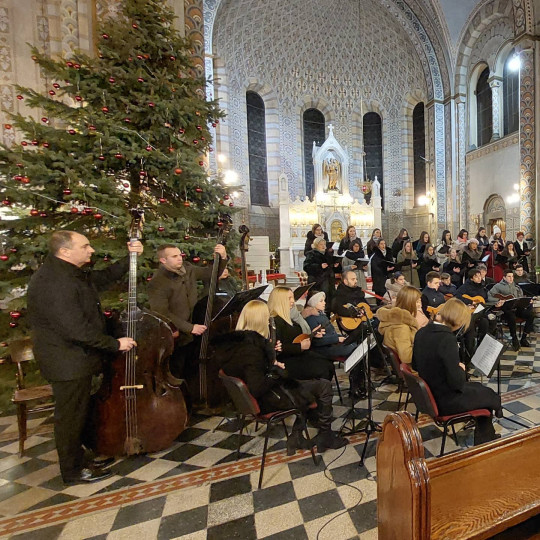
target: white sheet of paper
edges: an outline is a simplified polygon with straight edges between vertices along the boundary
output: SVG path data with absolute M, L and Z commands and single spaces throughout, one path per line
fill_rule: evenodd
M 486 335 L 478 347 L 471 361 L 474 366 L 482 372 L 486 376 L 488 377 L 503 348 L 503 344 L 498 341 L 487 333 Z
M 476 308 L 473 313 L 476 314 L 482 312 L 484 310 L 484 306 L 483 308 L 482 304 L 478 304 L 476 307 Z
M 370 334 L 363 342 L 359 344 L 353 353 L 347 358 L 345 362 L 344 367 L 345 372 L 348 372 L 358 364 L 363 357 L 368 353 L 368 345 L 371 350 L 376 344 L 375 338 Z

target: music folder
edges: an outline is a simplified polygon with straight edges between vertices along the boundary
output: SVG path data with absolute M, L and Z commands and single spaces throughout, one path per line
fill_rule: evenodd
M 491 377 L 498 364 L 499 359 L 503 352 L 505 347 L 504 344 L 498 341 L 490 335 L 486 334 L 476 351 L 471 360 L 471 363 L 483 374 L 488 377 Z
M 349 372 L 367 355 L 368 351 L 376 345 L 376 341 L 373 335 L 369 334 L 367 338 L 362 341 L 357 347 L 349 356 L 346 360 L 344 366 L 345 372 Z
M 267 284 L 259 287 L 236 293 L 218 313 L 213 317 L 212 321 L 215 321 L 220 318 L 231 315 L 234 313 L 239 313 L 249 301 L 258 299 L 268 286 Z
M 489 252 L 489 254 L 481 258 L 481 262 L 486 264 L 489 259 L 491 254 Z
M 297 301 L 307 292 L 308 292 L 311 287 L 316 283 L 314 282 L 304 286 L 300 286 L 296 288 L 293 292 L 294 300 Z

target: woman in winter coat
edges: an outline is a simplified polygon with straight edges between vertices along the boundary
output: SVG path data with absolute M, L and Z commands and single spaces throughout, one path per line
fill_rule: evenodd
M 408 240 L 403 243 L 403 247 L 397 256 L 397 263 L 401 271 L 405 276 L 406 280 L 413 286 L 419 288 L 420 284 L 418 273 L 418 258 L 412 247 L 412 242 Z
M 463 326 L 466 330 L 470 323 L 471 313 L 468 307 L 458 299 L 452 298 L 446 302 L 437 316 L 437 321 L 429 324 L 416 333 L 413 350 L 413 366 L 428 385 L 434 397 L 441 415 L 450 415 L 478 409 L 494 410 L 497 416 L 502 417 L 501 400 L 497 393 L 477 382 L 467 382 L 465 365 L 461 363 L 457 339 L 454 333 Z M 491 417 L 478 417 L 474 434 L 474 445 L 492 440 L 496 437 Z
M 413 248 L 417 255 L 419 259 L 421 259 L 427 245 L 431 243 L 429 233 L 426 231 L 422 231 L 420 235 L 419 239 L 413 242 Z
M 469 240 L 466 248 L 462 250 L 461 259 L 462 257 L 462 262 L 467 272 L 481 262 L 482 252 L 478 248 L 478 241 L 474 238 Z
M 427 273 L 431 271 L 435 271 L 440 272 L 441 266 L 437 259 L 434 246 L 432 244 L 428 244 L 424 252 L 418 273 L 419 276 L 420 286 L 423 289 L 426 285 L 426 277 Z
M 335 292 L 335 278 L 334 273 L 339 263 L 334 264 L 332 256 L 327 253 L 325 239 L 319 237 L 314 240 L 312 251 L 308 252 L 304 261 L 303 268 L 308 275 L 308 283 L 315 283 L 314 289 L 325 292 L 330 304 Z
M 385 286 L 387 293 L 387 295 L 394 305 L 399 291 L 405 286 L 410 284 L 405 280 L 405 276 L 400 272 L 395 272 L 392 277 L 386 280 Z
M 350 271 L 354 271 L 357 277 L 358 286 L 365 290 L 367 286 L 365 274 L 365 269 L 369 263 L 365 262 L 361 262 L 360 259 L 364 258 L 361 241 L 358 239 L 351 242 L 349 249 L 346 252 L 341 264 L 342 266 L 342 272 Z
M 511 241 L 507 241 L 505 247 L 501 253 L 500 256 L 501 263 L 505 264 L 505 267 L 514 270 L 518 262 L 518 257 L 514 247 L 514 243 Z
M 373 291 L 383 297 L 386 291 L 385 285 L 386 281 L 390 276 L 395 267 L 394 260 L 390 251 L 386 246 L 386 241 L 381 239 L 371 258 L 371 271 L 373 282 Z
M 457 287 L 461 286 L 463 279 L 464 270 L 461 262 L 460 257 L 456 249 L 452 248 L 449 253 L 448 260 L 444 263 L 443 267 L 443 271 L 447 273 L 451 276 L 451 282 Z
M 401 362 L 409 364 L 412 362 L 414 338 L 419 327 L 416 320 L 417 302 L 420 298 L 421 294 L 419 290 L 410 286 L 404 286 L 397 295 L 396 303 L 395 307 L 384 307 L 379 309 L 375 315 L 380 321 L 378 328 L 379 333 L 383 336 L 383 343 L 396 352 Z
M 312 226 L 312 230 L 307 233 L 304 251 L 304 255 L 308 255 L 306 254 L 313 249 L 312 246 L 313 243 L 316 238 L 323 238 L 327 242 L 329 241 L 327 233 L 323 231 L 321 224 L 315 224 Z
M 346 234 L 340 242 L 338 250 L 338 255 L 340 255 L 346 251 L 351 249 L 351 244 L 354 242 L 358 242 L 360 246 L 360 252 L 362 253 L 362 257 L 364 256 L 364 252 L 362 243 L 361 239 L 357 235 L 355 226 L 347 226 Z
M 493 228 L 493 233 L 489 240 L 490 244 L 497 243 L 498 245 L 498 253 L 502 252 L 505 246 L 504 241 L 502 237 L 502 233 L 501 228 L 495 225 Z
M 372 233 L 371 237 L 367 244 L 366 248 L 368 257 L 370 257 L 373 255 L 374 251 L 377 247 L 379 242 L 382 237 L 382 233 L 380 229 L 376 228 L 375 228 Z
M 436 252 L 438 260 L 440 264 L 444 264 L 447 259 L 449 251 L 453 246 L 454 243 L 451 236 L 451 232 L 448 230 L 444 230 L 441 239 L 436 248 Z
M 489 240 L 487 236 L 485 227 L 480 227 L 475 237 L 478 241 L 478 247 L 482 252 L 489 247 Z
M 402 249 L 405 241 L 409 240 L 409 236 L 407 230 L 404 228 L 402 228 L 392 244 L 391 252 L 392 250 L 392 256 L 396 259 L 399 253 Z

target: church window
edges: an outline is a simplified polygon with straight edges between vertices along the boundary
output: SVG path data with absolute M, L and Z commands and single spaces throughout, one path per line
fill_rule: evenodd
M 325 142 L 325 117 L 318 109 L 310 108 L 303 113 L 303 140 L 304 162 L 304 170 L 306 191 L 306 195 L 312 200 L 315 194 L 314 169 L 312 155 L 314 141 L 319 147 Z
M 519 130 L 519 81 L 520 77 L 519 68 L 517 70 L 511 65 L 514 58 L 515 51 L 513 49 L 508 56 L 503 71 L 503 110 L 504 136 Z
M 479 147 L 489 143 L 493 135 L 492 128 L 493 124 L 492 107 L 492 91 L 488 81 L 490 73 L 489 69 L 487 66 L 479 76 L 476 87 L 477 115 L 477 146 Z
M 413 136 L 414 190 L 414 200 L 418 202 L 418 199 L 426 194 L 426 169 L 425 152 L 426 148 L 425 143 L 425 110 L 424 103 L 421 102 L 416 105 L 413 111 Z
M 367 112 L 363 118 L 363 135 L 365 158 L 365 176 L 370 180 L 374 181 L 376 176 L 381 185 L 381 196 L 382 198 L 383 176 L 383 155 L 382 132 L 382 120 L 379 114 L 372 112 Z
M 267 154 L 266 139 L 265 108 L 263 99 L 255 92 L 249 91 L 246 94 L 247 116 L 248 140 L 249 170 L 250 194 L 251 205 L 269 206 L 268 187 Z

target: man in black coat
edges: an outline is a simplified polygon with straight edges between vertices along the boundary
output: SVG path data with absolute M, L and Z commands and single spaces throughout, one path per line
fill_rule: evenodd
M 44 263 L 31 278 L 28 290 L 28 311 L 33 335 L 34 355 L 39 363 L 42 374 L 52 384 L 55 401 L 55 437 L 62 477 L 66 484 L 101 480 L 112 473 L 102 469 L 85 467 L 82 437 L 89 410 L 92 376 L 101 371 L 103 357 L 108 353 L 127 351 L 137 345 L 132 338 L 126 337 L 116 339 L 106 333 L 106 324 L 101 308 L 98 292 L 123 276 L 128 269 L 128 258 L 124 259 L 102 271 L 85 272 L 82 268 L 89 262 L 94 251 L 85 235 L 70 231 L 58 231 L 52 234 L 49 245 L 50 252 Z M 142 244 L 138 241 L 127 245 L 130 252 L 143 253 Z
M 351 307 L 345 307 L 349 304 L 356 306 L 360 303 L 365 302 L 365 295 L 362 289 L 358 286 L 356 272 L 349 270 L 342 273 L 342 283 L 338 286 L 333 299 L 332 306 L 332 311 L 337 315 L 344 317 L 357 317 L 357 312 Z
M 437 308 L 446 301 L 444 295 L 440 292 L 438 290 L 441 280 L 440 279 L 440 273 L 432 271 L 426 275 L 426 286 L 422 291 L 421 301 L 424 314 L 429 318 L 431 314 L 427 307 Z

